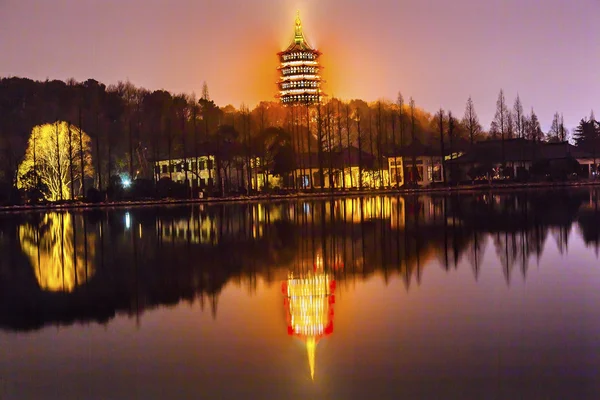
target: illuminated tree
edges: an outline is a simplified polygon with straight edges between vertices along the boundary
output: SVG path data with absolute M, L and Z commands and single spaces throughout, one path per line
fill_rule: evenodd
M 47 189 L 46 198 L 51 201 L 71 198 L 71 186 L 73 185 L 75 195 L 81 195 L 82 179 L 93 176 L 94 172 L 90 145 L 91 141 L 88 135 L 74 126 L 64 122 L 57 122 L 34 127 L 30 136 L 24 159 L 18 167 L 18 187 L 23 189 L 24 185 L 22 179 L 33 171 L 36 177 Z M 85 177 L 81 177 L 81 169 L 70 167 L 83 164 Z M 73 138 L 81 138 L 81 140 L 73 140 Z

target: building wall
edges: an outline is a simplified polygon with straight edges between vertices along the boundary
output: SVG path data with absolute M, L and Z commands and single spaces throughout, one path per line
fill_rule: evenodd
M 187 159 L 187 179 L 188 177 L 187 185 L 191 187 L 201 187 L 199 188 L 212 187 L 216 182 L 216 176 L 217 176 L 214 156 L 200 156 L 198 159 L 198 164 L 196 164 L 196 158 L 191 158 Z M 154 175 L 157 181 L 163 178 L 170 178 L 175 182 L 182 183 L 186 183 L 186 175 L 184 163 L 184 159 L 174 159 L 172 160 L 162 160 L 155 162 Z
M 254 158 L 250 160 L 250 177 L 248 175 L 248 166 L 245 158 L 240 158 L 221 165 L 221 176 L 224 182 L 221 184 L 225 185 L 225 179 L 229 182 L 229 191 L 236 191 L 245 190 L 248 186 L 253 190 L 259 191 L 264 189 L 265 183 L 265 175 L 262 170 L 261 163 L 259 158 Z M 199 156 L 197 165 L 195 157 L 187 159 L 187 183 L 188 187 L 198 187 L 201 189 L 208 189 L 212 188 L 217 189 L 218 177 L 215 156 Z M 182 183 L 186 183 L 186 175 L 183 159 L 174 159 L 169 162 L 169 160 L 161 160 L 155 163 L 154 175 L 156 180 L 163 178 L 171 178 L 175 182 Z M 280 187 L 282 182 L 280 178 L 269 174 L 267 178 L 270 187 Z M 246 184 L 250 178 L 250 184 Z
M 441 157 L 435 157 L 420 156 L 415 157 L 417 178 L 416 183 L 422 186 L 427 186 L 433 183 L 439 182 L 443 182 L 443 178 L 444 174 Z M 389 157 L 388 160 L 389 175 L 392 186 L 401 186 L 406 182 L 413 182 L 413 157 Z
M 361 187 L 360 170 L 358 166 L 354 166 L 342 169 L 336 169 L 333 173 L 333 179 L 330 179 L 329 168 L 323 168 L 324 182 L 320 182 L 319 168 L 312 168 L 296 169 L 296 178 L 298 182 L 298 187 L 306 189 L 311 187 L 311 178 L 313 188 L 322 189 L 328 189 L 332 188 L 339 189 L 357 189 Z M 362 188 L 376 188 L 389 187 L 390 183 L 389 174 L 388 170 L 372 171 L 362 170 Z

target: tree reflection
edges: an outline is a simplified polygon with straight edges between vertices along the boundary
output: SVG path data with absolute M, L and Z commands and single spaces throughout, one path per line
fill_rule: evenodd
M 95 272 L 89 257 L 94 257 L 94 253 L 96 238 L 94 232 L 83 236 L 77 239 L 77 230 L 83 233 L 85 224 L 83 216 L 66 213 L 51 212 L 45 214 L 38 223 L 26 223 L 20 226 L 18 230 L 19 239 L 22 250 L 29 259 L 39 286 L 43 291 L 60 291 L 71 292 L 77 287 L 88 282 Z
M 490 268 L 500 268 L 508 285 L 517 271 L 525 278 L 531 263 L 539 262 L 546 247 L 555 244 L 559 252 L 566 255 L 576 233 L 587 246 L 598 249 L 600 241 L 600 212 L 597 189 L 566 190 L 501 193 L 480 192 L 448 195 L 364 196 L 261 203 L 132 208 L 128 210 L 98 210 L 82 213 L 52 213 L 0 216 L 0 249 L 4 255 L 0 263 L 0 326 L 33 329 L 48 323 L 71 323 L 76 320 L 106 321 L 119 312 L 138 317 L 148 309 L 182 302 L 209 304 L 212 315 L 217 318 L 220 293 L 229 282 L 235 282 L 251 292 L 256 291 L 259 279 L 271 283 L 287 280 L 291 271 L 295 280 L 321 270 L 343 290 L 355 281 L 377 276 L 386 283 L 395 278 L 402 279 L 407 290 L 426 281 L 428 269 L 439 267 L 450 272 L 458 268 L 472 268 L 474 282 Z M 495 251 L 485 251 L 489 242 Z

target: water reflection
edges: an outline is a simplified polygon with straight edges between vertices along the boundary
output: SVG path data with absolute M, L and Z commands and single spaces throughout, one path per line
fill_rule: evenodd
M 209 305 L 212 315 L 217 318 L 219 295 L 228 282 L 240 283 L 253 293 L 260 278 L 271 284 L 289 279 L 288 289 L 305 279 L 320 279 L 340 285 L 379 274 L 386 283 L 394 276 L 400 277 L 407 289 L 422 283 L 425 269 L 437 266 L 449 271 L 464 265 L 470 266 L 475 281 L 492 266 L 489 256 L 495 257 L 508 286 L 516 279 L 526 279 L 531 264 L 538 264 L 550 239 L 565 258 L 573 244 L 591 248 L 597 258 L 600 240 L 600 214 L 597 189 L 565 190 L 505 193 L 472 193 L 456 195 L 382 196 L 228 205 L 197 205 L 181 207 L 152 207 L 110 210 L 9 214 L 0 216 L 0 246 L 3 256 L 0 262 L 0 326 L 9 329 L 36 329 L 47 324 L 71 324 L 75 321 L 108 321 L 120 312 L 138 318 L 144 310 L 185 301 Z M 296 303 L 288 292 L 290 318 L 298 320 L 301 307 L 313 307 L 313 318 L 328 316 L 328 310 L 316 308 L 332 305 L 325 300 L 315 303 Z M 304 319 L 302 324 L 325 324 L 323 320 Z M 321 298 L 317 293 L 307 295 L 307 299 Z
M 26 222 L 19 226 L 18 231 L 19 240 L 23 253 L 28 257 L 40 289 L 47 291 L 60 291 L 71 292 L 77 287 L 86 283 L 94 274 L 94 264 L 89 260 L 94 258 L 96 239 L 95 234 L 86 232 L 86 224 L 82 214 L 76 215 L 68 213 L 49 212 L 40 219 Z
M 316 347 L 320 339 L 333 333 L 334 302 L 335 280 L 328 274 L 324 272 L 322 266 L 315 266 L 315 270 L 295 276 L 292 272 L 287 280 L 283 282 L 282 289 L 285 297 L 284 304 L 286 310 L 288 329 L 288 334 L 296 337 L 305 342 L 308 358 L 311 379 L 314 379 Z

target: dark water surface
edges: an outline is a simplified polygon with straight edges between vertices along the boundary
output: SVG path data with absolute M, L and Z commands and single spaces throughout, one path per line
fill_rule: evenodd
M 329 398 L 333 399 L 460 398 L 600 398 L 600 189 L 575 189 L 566 191 L 549 191 L 394 197 L 390 196 L 265 203 L 10 214 L 0 214 L 0 399 L 48 398 L 65 399 L 240 399 Z

